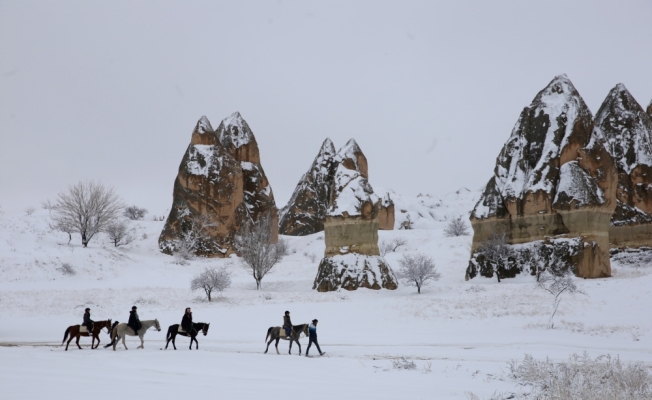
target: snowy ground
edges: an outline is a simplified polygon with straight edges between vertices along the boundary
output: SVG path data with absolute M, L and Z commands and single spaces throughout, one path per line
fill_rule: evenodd
M 132 221 L 136 241 L 114 249 L 103 236 L 93 239 L 88 249 L 81 248 L 78 237 L 68 246 L 66 236 L 47 230 L 47 211 L 39 209 L 31 215 L 0 215 L 0 380 L 3 398 L 62 398 L 67 395 L 108 399 L 118 394 L 134 397 L 151 394 L 152 398 L 215 396 L 222 398 L 287 398 L 294 395 L 309 398 L 409 398 L 466 399 L 468 391 L 488 400 L 494 393 L 523 391 L 507 374 L 507 361 L 522 360 L 525 354 L 562 361 L 572 353 L 610 354 L 626 361 L 640 361 L 652 366 L 652 322 L 650 315 L 652 266 L 620 257 L 613 265 L 613 278 L 576 281 L 585 294 L 563 299 L 556 320 L 556 329 L 545 329 L 552 298 L 536 287 L 532 277 L 521 277 L 500 282 L 482 278 L 463 281 L 472 237 L 447 238 L 442 234 L 447 218 L 467 213 L 473 193 L 460 200 L 460 193 L 437 199 L 426 197 L 402 207 L 408 213 L 422 213 L 424 229 L 379 232 L 382 241 L 401 236 L 408 244 L 385 257 L 395 269 L 403 252 L 425 252 L 434 258 L 443 278 L 416 294 L 416 289 L 403 285 L 397 290 L 318 293 L 311 289 L 324 246 L 323 233 L 302 237 L 288 237 L 292 251 L 263 282 L 263 290 L 256 292 L 254 281 L 236 260 L 198 259 L 185 266 L 175 265 L 172 258 L 158 252 L 156 243 L 163 221 Z M 92 307 L 93 318 L 126 321 L 130 307 L 136 303 L 142 320 L 158 318 L 163 330 L 147 332 L 144 350 L 137 350 L 138 339 L 128 338 L 129 350 L 89 349 L 90 339 L 82 338 L 83 351 L 72 345 L 67 353 L 60 345 L 66 326 L 80 323 L 85 306 Z M 320 319 L 319 339 L 326 356 L 309 358 L 287 355 L 288 342 L 280 343 L 281 357 L 272 349 L 264 355 L 266 328 L 281 324 L 284 310 L 291 310 L 294 324 Z M 200 336 L 200 351 L 188 351 L 188 338 L 177 340 L 178 350 L 162 350 L 168 325 L 179 323 L 184 309 L 191 305 L 195 320 L 212 323 L 207 337 Z M 190 278 L 205 268 L 225 264 L 233 271 L 233 286 L 211 304 L 202 299 L 202 293 L 188 291 Z M 401 356 L 415 361 L 417 370 L 394 369 L 392 361 Z M 67 262 L 78 271 L 73 277 L 62 274 L 58 268 Z M 107 333 L 102 333 L 102 344 L 109 343 Z

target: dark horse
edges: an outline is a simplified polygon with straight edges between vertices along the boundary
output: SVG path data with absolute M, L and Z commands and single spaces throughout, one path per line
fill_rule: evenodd
M 165 348 L 166 350 L 171 340 L 176 351 L 175 339 L 177 334 L 191 338 L 190 343 L 189 349 L 191 349 L 193 340 L 196 344 L 196 349 L 198 349 L 198 342 L 196 338 L 197 332 L 201 331 L 205 337 L 206 336 L 209 328 L 210 323 L 193 323 L 193 332 L 179 332 L 179 324 L 171 325 L 168 330 L 167 335 L 167 340 Z
M 270 327 L 267 332 L 267 335 L 265 340 L 267 343 L 267 347 L 265 351 L 265 355 L 268 351 L 269 345 L 276 339 L 275 347 L 276 347 L 277 354 L 280 354 L 278 350 L 278 344 L 280 339 L 288 340 L 290 341 L 289 350 L 289 354 L 291 354 L 292 343 L 296 342 L 299 347 L 299 355 L 301 355 L 301 346 L 299 340 L 302 333 L 306 336 L 310 335 L 309 334 L 308 329 L 309 324 L 293 325 L 291 330 L 289 338 L 285 333 L 285 329 L 281 327 Z M 270 338 L 269 342 L 266 341 Z
M 82 348 L 79 343 L 79 340 L 81 336 L 87 337 L 92 335 L 87 332 L 80 333 L 80 325 L 74 325 L 68 327 L 65 332 L 62 344 L 62 346 L 70 334 L 70 338 L 67 343 L 65 350 L 67 351 L 70 342 L 76 337 L 76 343 L 79 349 L 83 349 Z M 92 340 L 91 349 L 99 348 L 100 341 L 99 334 L 103 328 L 107 328 L 110 335 L 111 321 L 110 319 L 105 321 L 95 321 L 93 327 L 92 336 Z M 94 346 L 96 338 L 98 342 L 96 346 Z

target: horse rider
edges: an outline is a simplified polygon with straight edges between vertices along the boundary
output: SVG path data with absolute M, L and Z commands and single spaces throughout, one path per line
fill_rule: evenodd
M 92 334 L 94 325 L 94 321 L 90 319 L 90 308 L 86 308 L 83 317 L 83 321 L 82 326 L 85 326 L 87 329 L 90 337 Z
M 317 328 L 318 320 L 316 319 L 315 318 L 309 326 L 309 341 L 308 346 L 306 350 L 306 357 L 308 357 L 308 353 L 311 346 L 314 343 L 321 356 L 321 355 L 326 354 L 325 353 L 321 351 L 320 347 L 317 340 Z
M 292 325 L 293 327 L 290 317 L 290 313 L 289 311 L 285 311 L 285 314 L 283 318 L 283 328 L 285 329 L 286 335 L 287 336 L 289 337 L 291 333 Z
M 181 323 L 181 328 L 190 335 L 191 335 L 194 330 L 192 319 L 192 314 L 191 309 L 189 306 L 187 309 L 186 307 Z
M 131 311 L 130 312 L 129 320 L 127 325 L 134 330 L 135 335 L 138 335 L 138 330 L 141 329 L 142 325 L 140 321 L 139 317 L 137 313 L 137 307 L 133 306 Z

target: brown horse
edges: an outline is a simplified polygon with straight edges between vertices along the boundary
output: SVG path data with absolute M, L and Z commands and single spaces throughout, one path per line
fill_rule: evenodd
M 95 321 L 93 326 L 92 339 L 91 349 L 95 349 L 99 346 L 100 342 L 99 334 L 103 328 L 107 328 L 108 333 L 110 334 L 111 324 L 111 319 L 104 321 Z M 67 343 L 65 350 L 67 351 L 70 342 L 76 337 L 76 343 L 79 349 L 82 349 L 79 343 L 80 336 L 86 336 L 84 337 L 92 336 L 87 332 L 80 333 L 80 325 L 74 325 L 68 327 L 65 332 L 62 344 L 62 346 L 70 334 L 70 338 Z M 94 346 L 95 340 L 96 338 L 98 342 L 96 346 Z

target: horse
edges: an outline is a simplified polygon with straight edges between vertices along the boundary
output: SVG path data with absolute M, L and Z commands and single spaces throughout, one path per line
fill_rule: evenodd
M 167 349 L 170 341 L 172 341 L 174 349 L 176 350 L 175 339 L 177 334 L 191 338 L 190 343 L 189 349 L 191 349 L 192 343 L 194 339 L 196 345 L 196 349 L 198 349 L 198 342 L 196 338 L 198 331 L 199 333 L 200 329 L 204 336 L 206 336 L 209 328 L 210 323 L 193 323 L 193 332 L 179 332 L 179 324 L 171 325 L 168 330 L 166 340 L 167 338 L 165 349 Z
M 265 340 L 267 343 L 267 347 L 264 354 L 267 354 L 269 346 L 276 339 L 275 347 L 276 347 L 277 354 L 280 354 L 278 350 L 278 344 L 280 339 L 290 340 L 289 350 L 289 354 L 291 354 L 292 343 L 296 342 L 299 347 L 299 355 L 301 355 L 301 346 L 299 341 L 301 333 L 308 337 L 309 333 L 308 330 L 309 324 L 301 324 L 292 326 L 290 336 L 281 336 L 281 332 L 285 335 L 285 329 L 282 327 L 270 327 L 267 332 Z M 267 342 L 268 337 L 271 339 Z
M 65 341 L 70 333 L 70 338 L 67 343 L 65 350 L 67 351 L 70 342 L 76 337 L 76 343 L 79 349 L 83 349 L 82 348 L 79 343 L 80 336 L 92 336 L 92 340 L 91 349 L 99 348 L 100 341 L 99 334 L 103 328 L 107 328 L 108 333 L 110 334 L 111 321 L 110 319 L 105 321 L 98 321 L 94 322 L 93 329 L 92 333 L 90 334 L 87 332 L 80 332 L 80 325 L 76 325 L 70 326 L 65 331 L 63 340 L 61 346 Z M 98 343 L 94 348 L 95 339 L 97 339 Z
M 118 341 L 122 339 L 123 346 L 127 351 L 126 340 L 126 335 L 132 336 L 136 336 L 134 330 L 125 323 L 121 323 L 113 327 L 111 336 L 112 340 L 113 349 L 115 352 Z M 144 347 L 144 335 L 150 328 L 155 327 L 156 330 L 160 332 L 161 330 L 159 322 L 156 318 L 153 320 L 149 320 L 141 321 L 141 327 L 138 331 L 138 336 L 141 341 L 141 345 L 136 348 L 143 349 Z

